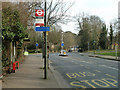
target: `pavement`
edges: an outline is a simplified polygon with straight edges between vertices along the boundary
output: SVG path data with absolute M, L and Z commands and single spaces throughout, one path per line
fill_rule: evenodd
M 53 74 L 54 70 L 54 69 L 50 67 L 50 69 L 48 69 L 48 79 L 44 79 L 44 75 L 43 62 L 44 64 L 42 57 L 42 55 L 40 54 L 37 54 L 33 55 L 29 55 L 25 57 L 25 61 L 21 64 L 20 65 L 19 69 L 16 70 L 15 73 L 8 74 L 4 77 L 3 78 L 2 86 L 3 90 L 5 89 L 3 88 L 60 88 L 60 85 L 56 79 L 55 74 Z
M 0 90 L 2 89 L 2 80 L 0 80 Z
M 80 53 L 80 55 L 85 56 L 83 55 L 88 55 L 89 57 L 93 57 L 105 59 L 111 60 L 120 61 L 120 57 L 112 56 L 105 55 L 101 55 L 90 53 Z
M 90 54 L 87 54 L 89 55 L 87 56 L 100 58 L 112 60 L 120 61 L 120 57 L 111 56 L 103 55 Z
M 116 90 L 118 86 L 117 85 L 119 80 L 118 79 L 118 69 L 119 71 L 118 65 L 118 61 L 104 59 L 100 58 L 90 57 L 86 54 L 74 52 L 69 52 L 71 53 L 66 53 L 69 55 L 66 57 L 58 56 L 58 54 L 50 54 L 50 59 L 52 62 L 52 64 L 51 64 L 54 68 L 56 70 L 60 73 L 71 89 L 72 88 L 78 88 L 76 89 L 83 88 L 87 88 L 89 90 L 89 89 L 94 90 L 93 88 L 96 88 L 98 90 L 109 90 L 109 88 L 112 88 L 112 90 Z M 113 81 L 117 83 L 113 85 L 111 84 Z M 108 85 L 105 80 L 104 82 L 104 79 L 108 81 L 109 81 Z

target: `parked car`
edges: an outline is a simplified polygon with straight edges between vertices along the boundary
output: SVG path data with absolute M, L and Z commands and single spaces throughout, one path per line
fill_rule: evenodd
M 72 52 L 73 51 L 69 49 L 68 52 Z

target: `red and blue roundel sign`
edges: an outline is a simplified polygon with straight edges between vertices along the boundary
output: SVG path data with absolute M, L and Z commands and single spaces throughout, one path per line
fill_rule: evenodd
M 35 16 L 38 17 L 44 17 L 44 10 L 42 9 L 35 9 Z

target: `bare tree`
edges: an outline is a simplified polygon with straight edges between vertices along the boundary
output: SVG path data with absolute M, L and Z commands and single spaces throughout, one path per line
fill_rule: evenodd
M 48 14 L 47 17 L 48 15 L 47 19 L 48 17 L 47 21 L 47 25 L 50 26 L 57 23 L 64 23 L 68 20 L 69 16 L 68 18 L 69 15 L 67 13 L 69 9 L 73 6 L 75 2 L 71 3 L 73 4 L 69 4 L 63 1 L 66 1 L 64 0 L 54 0 L 56 1 L 52 0 L 50 0 L 52 1 L 48 3 L 47 14 Z
M 71 47 L 76 46 L 76 37 L 77 35 L 69 31 L 68 31 L 64 33 L 64 46 L 65 44 L 64 48 L 67 49 Z
M 48 41 L 54 45 L 56 45 L 61 43 L 61 28 L 57 28 L 54 26 L 50 27 L 52 28 L 48 35 Z
M 53 24 L 62 23 L 66 23 L 66 22 L 68 19 L 68 15 L 67 14 L 68 10 L 72 7 L 75 2 L 74 2 L 71 4 L 66 3 L 65 0 L 50 0 L 50 2 L 47 2 L 47 26 L 52 26 Z M 29 2 L 28 7 L 29 11 L 31 14 L 32 18 L 36 18 L 34 16 L 34 11 L 35 7 L 39 7 L 44 9 L 44 1 L 42 0 L 39 2 Z

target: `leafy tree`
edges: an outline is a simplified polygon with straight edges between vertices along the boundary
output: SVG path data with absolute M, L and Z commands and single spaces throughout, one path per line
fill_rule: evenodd
M 90 27 L 89 26 L 89 19 L 86 17 L 81 19 L 83 20 L 80 22 L 80 27 L 81 27 L 78 35 L 79 39 L 78 40 L 78 44 L 80 48 L 83 48 L 81 49 L 85 51 L 86 49 L 87 51 L 88 42 L 90 37 L 89 32 Z
M 113 39 L 113 29 L 111 24 L 110 27 L 110 34 L 109 32 L 110 40 L 110 49 L 112 47 Z
M 100 34 L 99 41 L 99 46 L 103 49 L 107 49 L 107 41 L 108 43 L 107 36 L 107 32 L 106 25 L 103 25 L 102 30 Z
M 3 19 L 2 20 L 2 24 L 3 32 L 2 30 L 3 35 L 2 33 L 3 37 L 3 40 L 14 41 L 18 41 L 22 39 L 28 35 L 25 33 L 26 28 L 21 24 L 19 18 L 19 14 L 17 10 L 13 11 L 10 7 L 7 8 L 3 9 L 2 17 Z
M 88 44 L 89 42 L 89 47 L 90 49 L 94 49 L 94 44 L 93 43 L 95 40 L 95 45 L 97 46 L 98 44 L 100 34 L 101 30 L 101 29 L 103 22 L 98 16 L 92 15 L 89 16 L 89 15 L 82 13 L 84 14 L 80 14 L 75 17 L 75 18 L 77 22 L 77 30 L 79 30 L 78 36 L 78 40 L 77 41 L 79 46 L 83 48 L 85 50 L 89 49 L 88 48 Z M 99 47 L 97 47 L 95 47 L 97 48 Z
M 88 48 L 89 35 L 87 30 L 80 30 L 79 34 L 78 38 L 79 36 L 79 40 L 80 42 L 78 44 L 80 48 L 84 51 L 88 49 L 87 46 Z
M 10 7 L 6 7 L 8 8 L 3 8 L 2 13 L 2 43 L 3 41 L 2 45 L 3 43 L 2 47 L 3 45 L 2 50 L 3 50 L 2 53 L 3 51 L 2 58 L 3 62 L 3 66 L 6 66 L 8 62 L 8 64 L 11 64 L 10 61 L 10 54 L 13 55 L 10 53 L 13 53 L 13 49 L 10 47 L 13 47 L 13 43 L 14 41 L 14 45 L 15 45 L 21 49 L 19 50 L 16 49 L 17 53 L 16 51 L 16 57 L 14 58 L 18 58 L 23 56 L 20 56 L 23 51 L 24 48 L 23 43 L 23 39 L 28 36 L 26 32 L 26 27 L 24 27 L 20 21 L 19 13 L 18 10 L 14 10 Z M 7 60 L 7 63 L 6 62 Z

